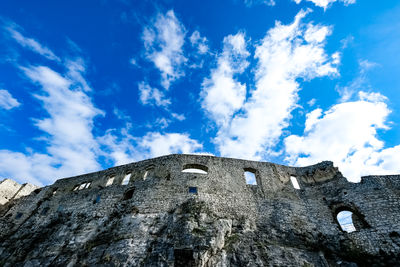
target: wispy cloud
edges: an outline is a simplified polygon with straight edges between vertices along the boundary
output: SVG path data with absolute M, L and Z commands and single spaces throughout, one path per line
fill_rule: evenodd
M 371 89 L 369 83 L 368 77 L 367 74 L 369 70 L 377 66 L 377 64 L 366 60 L 361 60 L 359 63 L 359 72 L 357 76 L 350 82 L 345 86 L 336 86 L 336 90 L 339 94 L 341 97 L 339 101 L 342 102 L 346 102 L 352 99 L 354 97 L 352 96 L 357 96 L 357 93 L 361 90 L 369 90 Z
M 314 3 L 316 6 L 324 8 L 325 10 L 331 6 L 333 2 L 340 2 L 344 3 L 345 6 L 356 3 L 356 0 L 304 0 L 307 1 Z M 292 0 L 294 1 L 298 4 L 303 0 Z
M 4 28 L 10 35 L 14 40 L 22 46 L 29 49 L 34 52 L 39 54 L 45 57 L 50 60 L 59 61 L 60 61 L 60 58 L 55 55 L 50 49 L 45 46 L 44 46 L 37 41 L 35 39 L 26 37 L 19 31 L 18 32 L 18 27 L 16 24 L 12 23 L 5 26 L 4 27 Z
M 400 171 L 400 166 L 395 163 L 400 161 L 400 146 L 384 149 L 384 142 L 378 138 L 377 130 L 388 129 L 387 118 L 390 112 L 385 102 L 387 99 L 379 93 L 368 93 L 361 91 L 358 94 L 358 99 L 354 101 L 337 104 L 326 111 L 321 109 L 317 109 L 307 114 L 304 133 L 303 136 L 292 135 L 285 138 L 285 144 L 288 162 L 296 165 L 303 166 L 313 164 L 325 159 L 332 160 L 342 173 L 351 181 L 356 182 L 360 180 L 360 176 L 372 174 L 388 174 Z
M 297 92 L 301 89 L 296 79 L 301 78 L 305 79 L 333 75 L 337 75 L 336 63 L 338 63 L 338 54 L 328 56 L 324 49 L 325 39 L 331 32 L 330 27 L 310 23 L 305 24 L 300 21 L 306 16 L 307 11 L 301 11 L 297 15 L 293 23 L 289 25 L 283 25 L 278 21 L 274 28 L 270 29 L 256 47 L 255 56 L 258 62 L 254 70 L 255 76 L 255 89 L 249 92 L 249 97 L 245 102 L 234 107 L 235 112 L 221 112 L 221 114 L 232 114 L 229 122 L 219 127 L 215 142 L 221 154 L 227 156 L 254 159 L 268 158 L 268 154 L 282 135 L 282 130 L 288 126 L 291 112 L 297 105 Z M 238 58 L 236 66 L 246 66 L 247 64 L 244 58 Z M 238 103 L 243 101 L 245 85 L 239 85 L 242 89 Z M 222 87 L 228 87 L 225 82 Z
M 166 97 L 163 92 L 159 90 L 156 88 L 152 88 L 148 83 L 142 82 L 138 85 L 139 92 L 139 96 L 140 102 L 144 105 L 152 105 L 160 107 L 167 107 L 171 104 L 171 100 L 167 98 Z
M 249 7 L 257 4 L 264 4 L 269 6 L 273 6 L 277 3 L 273 0 L 244 0 L 245 5 Z
M 161 72 L 161 83 L 164 88 L 168 89 L 171 83 L 184 75 L 184 71 L 182 70 L 182 66 L 187 60 L 183 52 L 183 48 L 186 31 L 184 27 L 176 17 L 174 11 L 170 10 L 165 14 L 158 14 L 152 23 L 144 28 L 142 38 L 146 51 L 146 58 L 154 63 L 155 67 Z
M 6 110 L 10 110 L 14 108 L 18 107 L 21 105 L 20 102 L 11 95 L 8 91 L 4 89 L 0 89 L 0 108 L 2 108 Z
M 193 32 L 189 39 L 191 43 L 192 46 L 197 48 L 199 54 L 205 54 L 209 51 L 208 42 L 207 38 L 200 35 L 199 30 L 198 32 L 197 30 Z

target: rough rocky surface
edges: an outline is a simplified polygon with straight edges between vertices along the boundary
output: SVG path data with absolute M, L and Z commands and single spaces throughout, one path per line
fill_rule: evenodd
M 34 191 L 28 196 L 12 200 L 0 206 L 0 266 L 90 266 L 94 265 L 111 266 L 397 266 L 400 260 L 400 176 L 375 176 L 363 177 L 361 183 L 349 183 L 330 161 L 302 168 L 289 167 L 265 162 L 258 162 L 207 156 L 185 155 L 169 155 L 79 176 L 57 180 L 54 184 Z M 342 210 L 353 211 L 353 221 L 356 231 L 349 233 L 342 231 L 336 216 Z M 256 174 L 257 185 L 247 185 L 243 171 L 251 171 Z M 207 172 L 207 174 L 181 172 L 188 168 L 196 168 Z M 289 176 L 297 177 L 301 189 L 294 189 Z M 128 185 L 121 184 L 127 173 L 131 173 Z
M 29 195 L 34 190 L 39 188 L 39 187 L 28 183 L 22 184 L 22 185 L 10 179 L 5 179 L 1 181 L 0 182 L 0 205 L 4 205 L 5 204 L 9 201 L 15 199 L 17 199 L 23 196 Z

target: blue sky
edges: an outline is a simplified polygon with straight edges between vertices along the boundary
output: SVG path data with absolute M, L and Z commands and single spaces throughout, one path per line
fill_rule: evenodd
M 400 169 L 400 100 L 398 90 L 400 86 L 400 5 L 394 1 L 326 0 L 304 0 L 138 1 L 1 1 L 0 10 L 0 177 L 42 185 L 49 184 L 58 179 L 170 153 L 196 153 L 273 162 L 286 165 L 303 166 L 330 159 L 350 181 L 357 182 L 362 175 L 399 173 Z

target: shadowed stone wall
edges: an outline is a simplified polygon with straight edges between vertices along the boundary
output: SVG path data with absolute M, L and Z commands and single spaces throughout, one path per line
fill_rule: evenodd
M 77 266 L 88 265 L 123 266 L 358 266 L 392 266 L 400 263 L 400 176 L 364 176 L 359 184 L 349 183 L 331 162 L 323 162 L 309 167 L 297 168 L 268 163 L 197 155 L 170 155 L 116 167 L 102 171 L 58 180 L 52 185 L 36 190 L 28 196 L 3 204 L 0 209 L 0 266 Z M 344 210 L 351 211 L 356 231 L 350 233 L 343 231 L 335 215 Z M 255 172 L 257 185 L 246 184 L 244 171 Z M 208 174 L 181 172 L 186 168 L 199 168 Z M 294 189 L 289 176 L 296 177 L 301 189 Z M 131 173 L 128 185 L 120 185 L 128 173 Z

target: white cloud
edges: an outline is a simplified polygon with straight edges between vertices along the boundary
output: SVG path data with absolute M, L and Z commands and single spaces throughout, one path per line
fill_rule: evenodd
M 225 156 L 253 159 L 267 158 L 273 147 L 278 141 L 284 128 L 288 126 L 291 111 L 297 106 L 297 93 L 300 88 L 296 79 L 301 78 L 308 80 L 318 76 L 337 75 L 336 63 L 338 62 L 337 55 L 328 56 L 324 50 L 325 40 L 331 31 L 330 27 L 320 25 L 306 24 L 300 22 L 308 13 L 302 10 L 296 17 L 293 23 L 289 25 L 283 25 L 277 21 L 274 28 L 270 29 L 256 47 L 255 57 L 258 61 L 255 71 L 255 89 L 249 93 L 249 98 L 242 104 L 245 94 L 245 86 L 236 82 L 231 83 L 236 85 L 234 92 L 240 92 L 235 99 L 234 105 L 230 104 L 226 110 L 221 111 L 217 110 L 212 113 L 216 115 L 217 125 L 220 125 L 215 141 L 221 154 Z M 247 66 L 246 59 L 238 58 L 236 66 Z M 230 122 L 228 123 L 218 123 L 218 120 Z M 206 110 L 217 109 L 211 107 Z
M 101 153 L 115 165 L 119 165 L 154 157 L 176 153 L 187 153 L 185 154 L 195 153 L 201 151 L 202 145 L 195 140 L 190 138 L 188 134 L 176 133 L 168 133 L 150 132 L 145 135 L 140 137 L 136 137 L 130 134 L 132 127 L 129 123 L 126 126 L 119 130 L 113 129 L 108 130 L 105 135 L 97 138 L 102 150 Z
M 306 103 L 311 107 L 315 105 L 316 101 L 316 100 L 317 99 L 313 98 Z
M 144 154 L 138 153 L 135 147 L 135 137 L 129 133 L 133 126 L 129 123 L 126 123 L 124 127 L 118 130 L 116 129 L 111 129 L 107 130 L 105 135 L 97 137 L 97 141 L 101 147 L 101 153 L 107 160 L 112 162 L 112 164 L 116 165 L 120 165 L 125 164 L 143 159 Z M 126 119 L 123 120 L 126 121 Z
M 149 133 L 142 138 L 139 143 L 139 147 L 145 150 L 148 155 L 155 157 L 169 154 L 174 153 L 193 153 L 201 149 L 202 149 L 202 145 L 195 140 L 191 139 L 188 134 L 174 133 L 161 134 L 157 132 L 152 132 L 154 133 Z
M 344 3 L 345 6 L 356 3 L 356 0 L 305 0 L 314 3 L 316 6 L 324 8 L 325 10 L 333 3 L 338 1 Z M 298 4 L 303 0 L 292 0 L 294 1 Z
M 341 86 L 337 85 L 335 89 L 339 94 L 342 97 L 338 100 L 341 102 L 346 102 L 350 100 L 355 96 L 357 97 L 357 93 L 361 90 L 371 90 L 368 80 L 367 73 L 369 70 L 377 66 L 377 64 L 366 60 L 363 60 L 359 62 L 359 72 L 357 76 L 350 82 L 345 86 Z
M 244 0 L 245 5 L 249 7 L 257 4 L 264 4 L 270 6 L 274 6 L 276 4 L 274 0 Z
M 289 136 L 284 140 L 287 156 L 287 161 L 292 164 L 299 166 L 303 166 L 313 164 L 323 160 L 332 160 L 339 169 L 349 180 L 354 182 L 359 181 L 361 175 L 378 174 L 388 174 L 400 171 L 400 167 L 398 163 L 400 159 L 400 146 L 384 149 L 384 143 L 377 136 L 377 130 L 382 129 L 388 129 L 386 120 L 390 112 L 384 100 L 387 98 L 377 93 L 368 93 L 360 91 L 358 101 L 342 103 L 335 105 L 328 110 L 324 112 L 320 108 L 308 113 L 303 136 L 293 135 Z
M 8 110 L 15 108 L 21 105 L 18 101 L 18 100 L 13 97 L 8 91 L 4 89 L 0 89 L 0 108 L 2 108 Z
M 23 36 L 20 32 L 16 30 L 16 24 L 12 24 L 5 27 L 4 26 L 5 30 L 9 32 L 10 36 L 22 46 L 27 48 L 45 57 L 50 60 L 60 61 L 60 58 L 55 55 L 50 49 L 42 45 L 34 39 Z
M 179 120 L 177 121 L 182 121 L 186 119 L 185 115 L 184 114 L 172 113 L 171 114 L 171 115 L 173 118 Z
M 2 175 L 9 176 L 24 181 L 29 181 L 37 184 L 48 183 L 57 178 L 78 174 L 99 169 L 100 167 L 96 160 L 98 146 L 92 134 L 94 116 L 104 114 L 94 106 L 91 100 L 83 91 L 88 90 L 86 81 L 81 81 L 82 76 L 80 71 L 84 71 L 84 67 L 78 61 L 69 63 L 65 76 L 45 66 L 37 66 L 21 67 L 27 78 L 34 83 L 40 86 L 41 92 L 33 95 L 41 102 L 49 117 L 35 120 L 36 127 L 46 133 L 43 140 L 46 144 L 45 149 L 46 154 L 40 153 L 22 153 L 5 150 L 0 150 L 0 158 L 4 159 L 0 165 Z
M 250 63 L 246 59 L 249 55 L 246 46 L 245 34 L 240 32 L 235 35 L 230 35 L 224 38 L 223 45 L 223 52 L 218 56 L 216 69 L 211 70 L 211 77 L 203 80 L 201 94 L 202 102 L 202 106 L 219 127 L 226 127 L 229 123 L 231 118 L 235 112 L 241 108 L 246 97 L 246 86 L 243 84 L 235 80 L 233 75 L 242 73 Z
M 199 54 L 205 54 L 208 52 L 209 48 L 207 42 L 208 44 L 208 41 L 206 37 L 201 37 L 200 33 L 198 31 L 194 31 L 190 37 L 191 38 L 189 38 L 192 45 L 192 46 L 197 48 Z
M 166 107 L 171 104 L 171 103 L 170 99 L 166 98 L 163 92 L 157 89 L 158 88 L 153 88 L 148 84 L 144 82 L 140 82 L 138 86 L 140 96 L 140 100 L 143 105 L 153 105 L 162 107 Z
M 131 58 L 129 61 L 129 63 L 133 65 L 134 66 L 138 66 L 137 60 L 135 58 Z
M 160 118 L 156 119 L 155 124 L 156 125 L 160 127 L 162 129 L 163 129 L 169 126 L 169 125 L 171 121 L 163 117 L 164 118 Z M 154 126 L 153 124 L 152 126 Z
M 142 38 L 146 51 L 146 57 L 158 68 L 161 73 L 162 80 L 161 83 L 164 88 L 168 89 L 171 83 L 185 74 L 182 69 L 182 65 L 187 61 L 183 53 L 183 48 L 186 31 L 183 25 L 179 22 L 174 13 L 174 11 L 170 10 L 165 15 L 161 14 L 158 14 L 152 24 L 144 28 Z

